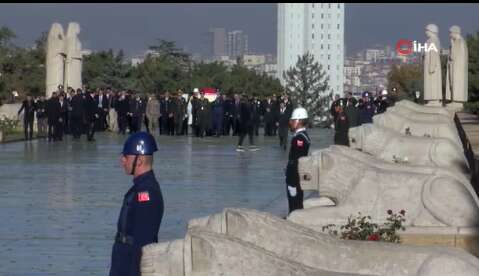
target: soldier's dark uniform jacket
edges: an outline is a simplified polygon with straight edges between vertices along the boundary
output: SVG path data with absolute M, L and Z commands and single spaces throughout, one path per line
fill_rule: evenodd
M 134 184 L 125 195 L 118 222 L 117 231 L 113 248 L 110 276 L 139 276 L 140 272 L 141 250 L 143 246 L 152 243 L 158 242 L 158 233 L 164 210 L 164 205 L 161 190 L 153 171 L 149 171 L 133 179 Z
M 296 131 L 291 141 L 291 145 L 289 155 L 288 163 L 286 169 L 286 182 L 287 186 L 295 187 L 297 190 L 296 196 L 292 197 L 287 188 L 287 195 L 289 208 L 289 212 L 298 209 L 303 209 L 303 192 L 300 186 L 300 179 L 298 171 L 298 160 L 300 157 L 307 156 L 309 149 L 311 141 L 309 136 L 307 133 L 305 128 Z

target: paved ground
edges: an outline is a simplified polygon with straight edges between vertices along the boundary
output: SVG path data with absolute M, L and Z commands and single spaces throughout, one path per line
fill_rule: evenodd
M 52 144 L 41 140 L 0 145 L 0 275 L 107 275 L 116 223 L 123 196 L 132 183 L 130 177 L 123 175 L 119 165 L 119 154 L 124 137 L 110 133 L 98 134 L 96 143 L 87 143 L 84 136 L 81 142 L 66 141 Z M 184 237 L 186 222 L 192 218 L 219 212 L 225 207 L 245 207 L 269 211 L 282 216 L 287 210 L 283 168 L 284 169 L 288 155 L 279 148 L 277 138 L 259 138 L 260 151 L 239 153 L 235 151 L 236 137 L 211 138 L 173 137 L 162 136 L 158 139 L 160 148 L 156 156 L 155 168 L 165 200 L 165 212 L 159 234 L 160 241 Z M 332 141 L 332 130 L 312 130 L 313 148 L 327 147 Z

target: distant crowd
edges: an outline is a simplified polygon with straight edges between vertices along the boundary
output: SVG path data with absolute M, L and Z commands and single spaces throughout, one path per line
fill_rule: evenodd
M 174 93 L 166 92 L 162 94 L 143 96 L 130 90 L 113 92 L 109 87 L 92 90 L 84 88 L 75 90 L 69 87 L 65 92 L 61 84 L 48 100 L 43 95 L 34 99 L 30 96 L 23 102 L 18 114 L 24 111 L 25 140 L 32 139 L 34 115 L 37 119 L 38 135 L 52 141 L 62 141 L 65 134 L 71 134 L 74 139 L 79 139 L 84 133 L 89 141 L 94 141 L 94 132 L 109 130 L 122 134 L 138 132 L 144 129 L 148 132 L 163 135 L 178 136 L 191 134 L 197 137 L 214 136 L 218 137 L 231 135 L 239 137 L 238 150 L 241 151 L 244 138 L 249 135 L 249 146 L 254 146 L 254 137 L 259 135 L 260 126 L 264 127 L 264 136 L 278 136 L 281 148 L 286 149 L 288 133 L 288 122 L 294 107 L 287 95 L 273 95 L 265 98 L 235 94 L 231 96 L 218 93 L 216 99 L 211 102 L 196 87 L 191 94 L 179 90 Z M 349 145 L 348 132 L 350 127 L 372 122 L 373 115 L 385 112 L 394 102 L 388 95 L 387 90 L 374 95 L 366 91 L 358 100 L 349 91 L 343 99 L 336 95 L 330 107 L 335 133 L 334 144 Z
M 48 100 L 43 95 L 34 99 L 30 96 L 23 102 L 18 114 L 24 111 L 25 139 L 32 139 L 34 115 L 37 119 L 38 135 L 46 138 L 50 141 L 62 141 L 65 134 L 71 134 L 74 139 L 80 139 L 81 135 L 86 134 L 88 141 L 94 141 L 94 132 L 108 130 L 117 132 L 121 134 L 134 133 L 144 129 L 149 132 L 156 133 L 160 135 L 188 135 L 190 130 L 195 137 L 216 136 L 240 136 L 239 146 L 241 146 L 244 138 L 248 135 L 250 139 L 250 145 L 254 145 L 253 136 L 259 136 L 260 125 L 264 127 L 264 136 L 280 136 L 280 146 L 286 147 L 286 140 L 288 133 L 288 123 L 293 107 L 287 95 L 264 97 L 250 96 L 235 94 L 231 96 L 218 94 L 215 100 L 211 102 L 205 97 L 204 93 L 195 88 L 192 93 L 184 93 L 180 90 L 175 93 L 166 92 L 160 95 L 153 95 L 143 96 L 130 90 L 113 92 L 111 88 L 100 88 L 93 90 L 68 88 L 65 92 L 61 84 Z
M 330 108 L 330 111 L 333 118 L 335 131 L 334 142 L 336 144 L 349 146 L 349 136 L 348 138 L 349 128 L 358 126 L 367 123 L 373 123 L 373 115 L 384 113 L 388 107 L 394 105 L 395 101 L 394 98 L 389 96 L 387 90 L 383 90 L 380 92 L 375 94 L 375 95 L 367 91 L 363 92 L 361 99 L 356 99 L 351 92 L 347 92 L 345 98 L 340 98 L 340 95 L 335 95 L 335 98 Z

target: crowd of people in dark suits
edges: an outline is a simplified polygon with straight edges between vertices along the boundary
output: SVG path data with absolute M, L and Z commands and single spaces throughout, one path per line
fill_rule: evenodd
M 280 146 L 286 149 L 288 130 L 288 121 L 294 107 L 286 95 L 278 96 L 274 95 L 264 98 L 235 94 L 231 96 L 218 93 L 215 99 L 211 102 L 205 97 L 204 93 L 195 88 L 193 93 L 187 94 L 180 90 L 175 93 L 166 92 L 162 94 L 144 96 L 131 90 L 114 92 L 109 88 L 101 88 L 93 90 L 84 88 L 75 90 L 69 86 L 65 91 L 60 84 L 57 89 L 48 100 L 43 96 L 33 99 L 30 95 L 23 102 L 18 114 L 24 111 L 25 140 L 33 139 L 33 125 L 35 114 L 37 119 L 38 137 L 45 137 L 50 141 L 62 141 L 65 134 L 71 134 L 74 139 L 80 139 L 81 135 L 86 134 L 88 141 L 94 141 L 94 132 L 109 130 L 122 134 L 139 132 L 143 127 L 146 131 L 163 135 L 187 135 L 190 130 L 194 136 L 201 138 L 208 136 L 216 137 L 233 135 L 239 137 L 238 146 L 239 151 L 243 150 L 243 141 L 248 135 L 250 147 L 254 148 L 254 136 L 258 136 L 260 125 L 264 125 L 264 136 L 279 136 Z
M 278 136 L 281 148 L 287 149 L 288 123 L 293 109 L 293 105 L 286 94 L 278 96 L 274 95 L 262 98 L 241 94 L 227 95 L 218 93 L 215 99 L 211 102 L 196 88 L 189 94 L 179 90 L 175 93 L 166 92 L 162 94 L 144 96 L 131 90 L 115 92 L 110 88 L 100 88 L 93 90 L 84 88 L 75 90 L 69 87 L 65 92 L 61 84 L 48 100 L 44 96 L 33 99 L 30 95 L 24 100 L 18 113 L 24 112 L 25 140 L 32 139 L 34 117 L 36 113 L 38 133 L 40 137 L 47 137 L 48 141 L 62 141 L 64 134 L 71 134 L 74 139 L 80 139 L 82 133 L 86 135 L 88 141 L 94 141 L 94 132 L 107 130 L 116 131 L 121 134 L 133 133 L 144 130 L 161 135 L 188 135 L 190 130 L 195 137 L 212 136 L 216 137 L 233 135 L 238 137 L 237 151 L 244 151 L 243 140 L 248 136 L 250 150 L 257 150 L 253 138 L 259 135 L 260 125 L 264 126 L 264 136 Z M 334 144 L 349 145 L 348 132 L 350 127 L 372 122 L 373 115 L 385 112 L 388 106 L 394 105 L 394 101 L 387 94 L 387 90 L 374 95 L 367 91 L 363 93 L 361 98 L 357 99 L 348 91 L 343 99 L 336 95 L 330 107 L 335 132 Z

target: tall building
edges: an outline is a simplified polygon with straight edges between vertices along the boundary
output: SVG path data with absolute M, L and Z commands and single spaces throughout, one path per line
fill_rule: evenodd
M 284 85 L 283 73 L 295 65 L 299 56 L 304 54 L 309 51 L 322 66 L 325 71 L 329 76 L 329 81 L 330 93 L 343 95 L 344 63 L 344 3 L 278 3 L 278 39 L 277 48 L 278 70 L 278 77 Z
M 235 30 L 227 33 L 227 40 L 226 44 L 227 54 L 230 58 L 236 58 L 243 55 L 248 54 L 248 37 L 244 32 L 239 30 Z
M 211 45 L 212 46 L 211 51 L 212 56 L 217 57 L 226 55 L 226 32 L 224 28 L 210 28 L 209 30 L 211 42 L 210 46 Z

